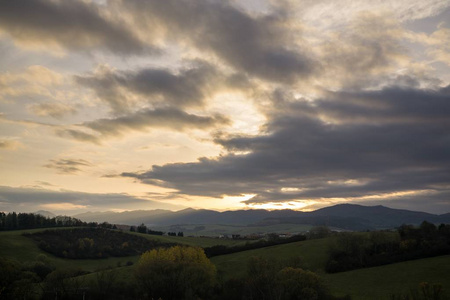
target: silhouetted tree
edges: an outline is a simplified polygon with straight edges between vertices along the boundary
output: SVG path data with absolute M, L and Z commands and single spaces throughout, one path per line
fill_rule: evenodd
M 143 223 L 137 227 L 137 232 L 142 233 L 147 233 L 147 229 L 146 225 L 144 225 Z

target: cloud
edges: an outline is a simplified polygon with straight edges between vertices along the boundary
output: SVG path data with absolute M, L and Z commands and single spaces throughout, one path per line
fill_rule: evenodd
M 363 86 L 378 76 L 383 78 L 390 74 L 401 66 L 410 67 L 410 61 L 405 47 L 403 41 L 406 35 L 406 31 L 402 28 L 400 22 L 387 13 L 361 12 L 353 17 L 351 21 L 342 28 L 331 30 L 318 45 L 318 55 L 324 71 L 316 76 L 321 77 L 321 81 L 331 86 L 336 85 L 340 88 L 342 85 L 351 86 L 359 85 Z
M 48 86 L 61 84 L 64 80 L 64 76 L 52 70 L 40 65 L 31 65 L 22 72 L 5 72 L 1 74 L 0 79 L 0 83 L 5 85 L 9 85 L 14 84 L 18 82 L 24 82 L 28 84 L 33 83 Z
M 105 49 L 113 53 L 122 55 L 141 54 L 151 49 L 148 44 L 140 40 L 132 31 L 125 27 L 120 21 L 113 18 L 104 7 L 88 1 L 34 0 L 18 0 L 14 1 L 2 1 L 0 5 L 0 31 L 5 31 L 17 44 L 31 48 L 36 47 L 53 50 L 64 49 L 79 51 L 98 49 Z
M 71 114 L 73 114 L 77 112 L 77 110 L 69 105 L 61 103 L 45 102 L 46 103 L 34 104 L 30 105 L 28 108 L 30 111 L 39 116 L 50 116 L 54 118 L 60 119 L 66 115 Z
M 50 160 L 49 164 L 44 165 L 44 167 L 54 169 L 58 171 L 58 173 L 63 174 L 75 174 L 79 172 L 85 167 L 92 167 L 91 163 L 85 160 L 81 159 L 60 159 L 56 160 Z
M 87 211 L 110 210 L 157 209 L 157 208 L 168 209 L 174 209 L 176 206 L 156 201 L 144 199 L 126 194 L 100 193 L 88 193 L 64 190 L 56 191 L 40 188 L 16 187 L 0 186 L 0 211 L 6 211 L 31 212 L 46 208 L 54 209 L 56 213 L 63 213 Z
M 224 76 L 212 65 L 203 61 L 195 61 L 177 71 L 160 68 L 146 68 L 138 70 L 120 71 L 114 70 L 106 66 L 101 66 L 92 74 L 81 76 L 75 76 L 75 81 L 80 85 L 92 89 L 100 99 L 109 105 L 115 114 L 127 113 L 144 104 L 151 104 L 155 106 L 171 106 L 179 108 L 192 107 L 202 107 L 207 99 L 221 90 L 246 87 L 245 77 L 236 75 Z
M 64 86 L 65 83 L 63 75 L 40 65 L 33 65 L 28 67 L 24 70 L 12 72 L 4 72 L 0 73 L 0 100 L 3 99 L 7 101 L 14 98 L 27 96 L 27 98 L 43 97 L 47 98 L 56 98 L 62 94 L 60 89 L 67 89 L 67 86 Z
M 0 139 L 0 149 L 11 150 L 15 150 L 23 146 L 19 141 L 11 139 Z
M 439 126 L 447 126 L 450 121 L 448 118 L 450 111 L 450 86 L 432 89 L 420 89 L 413 87 L 407 87 L 387 86 L 383 90 L 373 91 L 357 91 L 349 92 L 343 91 L 328 94 L 329 99 L 319 99 L 315 101 L 315 105 L 319 106 L 322 118 L 329 119 L 342 123 L 349 123 L 386 124 L 390 123 L 403 124 L 409 124 L 416 126 L 422 123 L 435 124 Z
M 411 210 L 412 207 L 414 210 L 427 212 L 437 214 L 441 214 L 446 213 L 450 211 L 450 204 L 448 200 L 450 195 L 447 190 L 446 192 L 414 195 L 396 198 L 391 198 L 376 200 L 355 201 L 356 204 L 369 205 L 383 205 L 394 208 L 401 209 Z
M 182 198 L 240 196 L 250 205 L 292 203 L 302 201 L 306 206 L 337 201 L 392 201 L 417 203 L 420 196 L 441 207 L 448 194 L 449 171 L 449 126 L 448 45 L 450 34 L 445 22 L 440 24 L 450 6 L 448 1 L 435 0 L 413 1 L 330 1 L 250 1 L 244 4 L 233 1 L 147 0 L 74 1 L 52 0 L 18 0 L 0 3 L 0 45 L 8 57 L 1 60 L 8 69 L 0 74 L 0 104 L 5 115 L 0 121 L 7 130 L 21 130 L 25 144 L 51 131 L 64 138 L 101 145 L 107 141 L 124 137 L 135 142 L 133 149 L 141 149 L 149 143 L 147 131 L 152 131 L 152 152 L 165 154 L 156 158 L 159 164 L 142 171 L 128 172 L 118 176 L 135 178 L 143 183 L 175 189 L 176 193 L 166 192 L 164 196 Z M 47 167 L 67 175 L 96 168 L 80 158 L 68 158 L 45 161 Z M 190 153 L 180 147 L 171 149 L 158 145 L 162 138 L 173 146 L 186 134 L 199 134 L 199 129 L 203 138 L 210 134 L 216 145 L 196 141 L 196 147 L 192 147 L 192 139 L 183 143 Z M 68 53 L 65 59 L 22 50 L 21 48 Z M 12 139 L 0 139 L 0 149 L 15 149 Z M 214 157 L 202 157 L 192 163 L 192 155 L 217 153 L 219 146 L 222 151 Z M 145 164 L 122 161 L 122 171 Z M 156 46 L 166 51 L 162 57 L 150 57 Z M 173 162 L 178 158 L 191 163 L 163 163 L 164 159 Z M 54 117 L 54 125 L 39 117 Z M 63 199 L 56 204 L 66 206 L 72 202 Z M 106 157 L 116 151 L 104 147 Z M 92 64 L 100 64 L 94 71 L 87 71 Z M 27 66 L 39 62 L 60 72 L 39 65 Z M 111 146 L 123 147 L 120 141 Z M 10 54 L 12 48 L 19 54 Z M 76 146 L 68 141 L 67 147 Z
M 195 128 L 201 129 L 212 128 L 219 125 L 225 125 L 229 123 L 228 119 L 221 115 L 217 115 L 212 117 L 208 116 L 201 116 L 190 114 L 180 110 L 172 108 L 160 108 L 162 109 L 146 110 L 142 110 L 132 114 L 111 119 L 100 119 L 90 122 L 84 123 L 84 126 L 102 134 L 104 136 L 118 136 L 125 132 L 133 130 L 142 131 L 148 128 L 166 128 L 178 131 Z
M 450 67 L 450 28 L 444 26 L 444 24 L 441 24 L 438 29 L 429 36 L 424 38 L 424 35 L 418 35 L 418 42 L 421 42 L 427 44 L 432 47 L 427 50 L 427 54 L 439 61 L 445 63 Z
M 69 129 L 57 129 L 56 132 L 58 136 L 63 137 L 69 137 L 81 142 L 87 142 L 99 145 L 101 144 L 99 137 L 96 136 L 79 130 Z
M 146 109 L 122 116 L 113 118 L 98 119 L 94 121 L 86 122 L 80 125 L 85 128 L 90 130 L 96 134 L 87 133 L 81 130 L 75 129 L 57 129 L 57 134 L 62 137 L 69 137 L 82 142 L 88 142 L 100 145 L 102 140 L 111 137 L 118 137 L 122 136 L 126 133 L 134 131 L 145 131 L 152 128 L 163 128 L 178 131 L 185 131 L 189 129 L 196 129 L 207 130 L 221 126 L 228 125 L 231 121 L 224 116 L 219 114 L 211 116 L 201 116 L 184 112 L 184 111 L 173 108 L 163 108 L 159 109 Z
M 443 201 L 449 192 L 450 172 L 449 135 L 446 129 L 450 125 L 447 117 L 450 109 L 450 91 L 448 87 L 435 89 L 401 88 L 392 86 L 379 91 L 343 92 L 330 93 L 328 98 L 315 101 L 278 97 L 271 111 L 264 133 L 258 136 L 222 136 L 215 140 L 230 153 L 213 158 L 202 158 L 192 163 L 175 163 L 152 167 L 148 172 L 125 173 L 121 176 L 137 178 L 144 183 L 177 189 L 182 194 L 216 197 L 227 195 L 256 194 L 248 203 L 280 202 L 292 200 L 360 199 L 377 196 L 381 199 L 392 199 L 394 194 L 425 197 L 431 201 Z M 423 190 L 434 197 L 423 196 Z
M 202 53 L 206 52 L 217 57 L 228 65 L 239 71 L 264 79 L 277 82 L 292 82 L 309 76 L 315 69 L 314 59 L 307 54 L 306 45 L 298 34 L 298 20 L 292 20 L 288 18 L 288 12 L 282 8 L 274 9 L 266 14 L 250 14 L 241 10 L 230 2 L 222 1 L 203 1 L 199 2 L 171 0 L 165 1 L 152 0 L 148 1 L 127 1 L 115 1 L 115 4 L 125 12 L 134 16 L 135 27 L 151 35 L 158 35 L 170 40 L 174 39 L 181 43 L 194 47 Z
M 362 11 L 388 11 L 394 15 L 396 19 L 405 22 L 431 17 L 438 14 L 450 6 L 448 2 L 437 0 L 429 0 L 419 1 L 401 0 L 361 1 L 343 0 L 338 2 L 331 0 L 323 0 L 319 1 L 311 0 L 300 2 L 293 1 L 292 5 L 300 12 L 300 17 L 308 23 L 319 27 L 323 29 L 340 27 L 347 22 L 351 21 L 354 16 Z

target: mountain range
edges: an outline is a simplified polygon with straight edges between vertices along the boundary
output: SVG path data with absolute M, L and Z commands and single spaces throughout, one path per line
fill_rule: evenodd
M 214 210 L 196 209 L 190 208 L 178 211 L 160 210 L 142 210 L 119 212 L 88 212 L 72 216 L 87 222 L 107 222 L 117 224 L 137 225 L 143 223 L 149 226 L 163 226 L 181 224 L 200 224 L 204 225 L 211 224 L 234 225 L 256 225 L 260 226 L 278 224 L 297 224 L 322 225 L 350 230 L 367 230 L 395 228 L 403 224 L 417 225 L 425 221 L 438 224 L 443 223 L 450 223 L 450 213 L 439 215 L 422 212 L 388 208 L 384 206 L 366 206 L 351 204 L 340 204 L 308 212 L 289 210 L 243 210 L 219 212 Z

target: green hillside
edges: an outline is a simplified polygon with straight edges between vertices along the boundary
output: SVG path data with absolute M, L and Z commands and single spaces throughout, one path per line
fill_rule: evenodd
M 450 256 L 442 256 L 398 263 L 394 264 L 339 273 L 329 274 L 323 272 L 327 257 L 328 246 L 333 242 L 333 237 L 323 239 L 311 240 L 247 251 L 215 257 L 211 259 L 224 279 L 245 275 L 247 263 L 252 256 L 262 257 L 288 261 L 300 257 L 301 263 L 304 267 L 316 272 L 322 277 L 332 293 L 336 296 L 350 295 L 353 300 L 365 299 L 370 300 L 389 299 L 392 294 L 406 293 L 411 289 L 417 288 L 420 282 L 439 283 L 444 287 L 446 296 L 450 298 Z
M 30 262 L 35 260 L 38 255 L 43 254 L 47 256 L 49 260 L 49 262 L 57 268 L 80 268 L 85 271 L 91 272 L 109 267 L 113 267 L 119 265 L 125 265 L 128 261 L 135 262 L 138 260 L 139 256 L 125 257 L 112 257 L 104 259 L 78 259 L 76 260 L 59 258 L 40 249 L 35 242 L 31 239 L 22 235 L 24 233 L 32 233 L 44 230 L 42 229 L 34 229 L 32 230 L 22 230 L 16 231 L 0 232 L 0 257 L 8 259 L 12 259 L 21 262 Z M 58 229 L 62 231 L 66 229 Z
M 44 254 L 49 258 L 49 262 L 57 268 L 61 267 L 70 268 L 80 268 L 85 271 L 92 272 L 97 270 L 120 265 L 124 266 L 129 262 L 135 263 L 139 258 L 139 256 L 119 257 L 111 257 L 103 259 L 65 259 L 54 256 L 40 249 L 34 241 L 30 238 L 23 236 L 24 233 L 33 233 L 45 230 L 46 229 L 33 229 L 29 230 L 7 231 L 0 232 L 0 257 L 15 260 L 22 262 L 29 262 L 34 261 L 39 254 Z M 221 245 L 233 246 L 244 243 L 244 241 L 212 238 L 186 237 L 158 236 L 138 233 L 130 233 L 147 238 L 163 242 L 176 243 L 188 245 L 192 246 L 207 247 L 220 244 Z M 68 228 L 60 228 L 56 230 L 65 230 Z
M 144 234 L 139 233 L 135 232 L 131 232 L 129 233 L 139 235 L 148 239 L 152 239 L 163 242 L 184 244 L 185 245 L 203 247 L 210 247 L 216 245 L 234 246 L 246 243 L 247 241 L 243 240 L 221 239 L 217 238 L 203 237 L 186 237 L 168 236 L 164 236 Z
M 445 295 L 450 298 L 450 255 L 416 260 L 377 267 L 356 270 L 333 274 L 321 274 L 333 293 L 336 295 L 343 295 L 350 294 L 354 300 L 361 299 L 375 300 L 382 299 L 389 299 L 389 295 L 402 293 L 403 294 L 407 293 L 410 289 L 416 289 L 421 282 L 435 283 L 439 283 L 444 287 Z
M 313 271 L 323 270 L 324 268 L 327 257 L 327 251 L 329 244 L 333 241 L 333 237 L 326 239 L 322 239 L 310 240 L 281 245 L 274 246 L 252 250 L 226 255 L 214 257 L 210 260 L 217 266 L 218 270 L 225 279 L 232 277 L 242 276 L 245 273 L 248 260 L 252 257 L 256 256 L 271 259 L 281 260 L 287 262 L 300 258 L 303 266 Z
M 338 296 L 351 295 L 353 300 L 364 299 L 389 299 L 392 294 L 406 293 L 412 288 L 416 288 L 420 282 L 439 283 L 443 285 L 446 297 L 450 297 L 450 255 L 404 262 L 377 267 L 356 270 L 332 274 L 325 273 L 324 269 L 328 256 L 328 250 L 330 245 L 335 242 L 335 236 L 322 239 L 316 239 L 245 251 L 232 254 L 213 257 L 211 261 L 216 265 L 220 278 L 224 280 L 245 275 L 248 262 L 251 257 L 261 257 L 275 260 L 285 264 L 294 263 L 317 273 L 321 276 L 333 295 Z M 136 263 L 140 256 L 120 257 L 113 257 L 102 259 L 65 259 L 57 257 L 40 250 L 33 240 L 22 235 L 26 232 L 34 233 L 43 229 L 0 232 L 0 257 L 19 261 L 23 263 L 34 261 L 38 255 L 43 254 L 47 256 L 50 263 L 58 269 L 79 268 L 92 274 L 85 275 L 85 279 L 94 280 L 106 269 L 113 273 L 116 281 L 132 283 L 134 279 L 134 266 L 125 266 L 131 262 Z M 220 244 L 230 246 L 246 243 L 241 241 L 211 238 L 189 237 L 157 236 L 137 233 L 130 233 L 139 236 L 164 242 L 184 244 L 194 246 L 207 247 Z

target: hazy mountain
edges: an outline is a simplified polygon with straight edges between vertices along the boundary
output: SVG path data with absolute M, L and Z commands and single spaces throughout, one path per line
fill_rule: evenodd
M 73 216 L 84 221 L 106 222 L 133 225 L 142 223 L 152 226 L 183 224 L 209 224 L 242 225 L 256 224 L 261 225 L 268 225 L 286 223 L 322 225 L 352 230 L 358 230 L 391 228 L 406 224 L 419 224 L 425 220 L 436 223 L 450 223 L 450 214 L 436 215 L 422 212 L 394 209 L 382 206 L 365 206 L 350 204 L 341 204 L 309 212 L 304 212 L 289 210 L 276 210 L 272 211 L 262 210 L 244 210 L 220 212 L 211 210 L 196 210 L 190 208 L 175 212 L 167 210 L 129 211 L 119 213 L 115 212 L 89 212 Z
M 267 219 L 262 221 L 261 224 L 269 222 L 290 223 L 320 225 L 324 225 L 353 230 L 379 229 L 392 228 L 397 227 L 403 224 L 421 224 L 424 220 L 435 223 L 450 223 L 450 214 L 438 215 L 422 212 L 388 208 L 384 206 L 366 206 L 351 204 L 338 204 L 340 205 L 331 206 L 290 218 Z
M 156 218 L 160 216 L 170 215 L 175 212 L 168 210 L 156 209 L 158 210 L 142 210 L 119 212 L 113 212 L 109 211 L 103 212 L 88 212 L 72 216 L 83 221 L 90 222 L 104 222 L 133 225 L 144 223 L 146 223 L 151 219 Z
M 53 213 L 48 211 L 43 210 L 39 210 L 39 211 L 34 212 L 34 214 L 38 214 L 43 216 L 45 217 L 52 218 L 57 216 Z
M 420 223 L 424 220 L 427 220 L 431 222 L 439 222 L 440 216 L 422 212 L 397 209 L 393 209 L 383 206 L 366 206 L 346 204 L 341 204 L 320 209 L 311 213 L 312 215 L 319 216 L 333 216 L 349 218 L 358 218 L 366 220 L 376 227 L 388 227 L 397 226 L 400 224 L 416 224 Z

